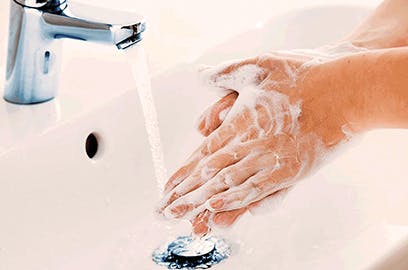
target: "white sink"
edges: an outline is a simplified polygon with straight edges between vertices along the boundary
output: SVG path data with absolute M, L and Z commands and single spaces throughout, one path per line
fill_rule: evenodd
M 47 103 L 33 106 L 16 106 L 0 100 L 0 270 L 70 270 L 75 269 L 98 270 L 164 269 L 151 262 L 151 253 L 155 248 L 179 235 L 189 234 L 189 222 L 167 222 L 154 216 L 153 211 L 160 195 L 156 180 L 139 99 L 130 70 L 122 55 L 115 54 L 114 49 L 69 41 L 66 47 L 61 88 L 57 99 Z M 396 249 L 408 235 L 408 215 L 403 207 L 407 206 L 405 172 L 408 146 L 407 131 L 380 131 L 371 133 L 313 177 L 299 184 L 280 209 L 262 216 L 244 217 L 232 230 L 220 233 L 233 243 L 234 256 L 213 269 L 364 269 L 392 257 Z M 196 63 L 211 64 L 234 57 L 241 57 L 277 48 L 314 47 L 337 38 L 348 31 L 367 13 L 367 9 L 331 7 L 297 11 L 271 20 L 274 31 L 268 34 L 263 30 L 239 37 L 231 42 L 242 45 L 242 50 L 231 51 L 227 43 L 207 52 Z M 153 78 L 153 91 L 157 108 L 166 164 L 169 171 L 175 170 L 202 139 L 194 130 L 194 124 L 202 110 L 217 98 L 197 83 L 194 63 L 179 65 Z M 99 151 L 93 160 L 87 157 L 85 150 L 86 137 L 94 132 L 99 140 Z M 243 44 L 241 40 L 260 40 L 262 36 L 262 46 Z

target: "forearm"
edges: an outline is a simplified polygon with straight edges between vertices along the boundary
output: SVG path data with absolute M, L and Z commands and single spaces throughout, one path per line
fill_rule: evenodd
M 388 48 L 407 46 L 408 44 L 408 0 L 385 0 L 360 26 L 356 28 L 350 36 L 346 38 L 347 41 L 351 41 L 354 45 L 371 49 Z
M 333 100 L 338 99 L 344 103 L 346 113 L 344 114 L 347 121 L 354 130 L 361 131 L 378 128 L 408 128 L 408 47 L 392 49 L 378 50 L 353 55 L 330 62 L 324 64 L 316 68 L 320 70 L 320 76 L 326 76 L 328 85 L 336 85 L 340 88 L 333 91 Z
M 365 80 L 356 80 L 358 86 L 365 94 L 365 101 L 367 105 L 366 117 L 368 128 L 408 128 L 408 48 L 401 48 L 377 53 L 372 56 L 366 57 L 362 64 L 360 76 L 365 76 Z

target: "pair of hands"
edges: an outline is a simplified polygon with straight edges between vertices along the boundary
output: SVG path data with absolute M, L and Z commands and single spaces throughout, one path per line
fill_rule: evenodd
M 263 204 L 276 205 L 294 184 L 308 174 L 325 160 L 327 156 L 341 143 L 350 139 L 352 135 L 367 129 L 368 113 L 373 111 L 369 106 L 367 101 L 372 94 L 354 89 L 348 78 L 344 78 L 350 68 L 348 56 L 359 52 L 363 49 L 347 45 L 353 44 L 373 50 L 407 46 L 408 40 L 403 38 L 408 30 L 408 21 L 405 16 L 408 6 L 403 0 L 386 0 L 346 41 L 337 46 L 329 46 L 316 51 L 300 52 L 301 51 L 278 52 L 203 70 L 204 76 L 210 85 L 227 91 L 226 96 L 208 109 L 200 119 L 199 130 L 206 138 L 202 144 L 187 161 L 170 179 L 167 183 L 159 211 L 169 218 L 188 218 L 192 220 L 194 232 L 199 235 L 207 234 L 212 226 L 229 227 L 243 214 Z M 344 58 L 339 66 L 338 58 Z M 395 21 L 399 22 L 397 30 L 395 27 Z
M 310 61 L 317 58 L 298 52 L 279 52 L 203 70 L 203 75 L 211 86 L 225 90 L 229 93 L 205 112 L 201 118 L 198 129 L 206 137 L 203 143 L 192 155 L 183 167 L 176 172 L 167 183 L 160 211 L 168 218 L 188 218 L 192 220 L 194 232 L 199 235 L 206 234 L 212 225 L 230 226 L 244 213 L 264 204 L 276 205 L 297 181 L 306 175 L 338 144 L 347 138 L 343 131 L 347 123 L 342 114 L 343 101 L 324 83 L 314 83 L 322 75 L 315 72 Z

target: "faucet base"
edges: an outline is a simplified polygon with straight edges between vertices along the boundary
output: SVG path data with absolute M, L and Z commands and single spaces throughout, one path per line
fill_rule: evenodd
M 21 102 L 21 99 L 10 99 L 4 96 L 3 99 L 9 103 L 11 103 L 17 105 L 36 105 L 41 104 L 52 100 L 56 97 L 53 97 L 39 101 L 27 101 Z

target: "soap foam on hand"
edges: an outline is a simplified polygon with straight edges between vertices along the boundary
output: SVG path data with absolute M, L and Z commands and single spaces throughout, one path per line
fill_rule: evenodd
M 162 202 L 163 213 L 170 218 L 191 218 L 197 215 L 197 211 L 223 212 L 242 208 L 264 199 L 272 194 L 283 195 L 278 191 L 287 190 L 303 177 L 309 175 L 324 162 L 329 154 L 334 152 L 333 146 L 337 146 L 350 139 L 350 133 L 345 134 L 344 125 L 340 126 L 338 131 L 343 133 L 343 140 L 332 145 L 326 145 L 320 135 L 313 132 L 304 133 L 299 118 L 302 114 L 304 103 L 297 84 L 303 79 L 305 69 L 311 64 L 317 64 L 316 59 L 327 61 L 331 58 L 344 54 L 347 49 L 324 48 L 321 52 L 309 53 L 303 63 L 286 61 L 281 56 L 277 61 L 273 54 L 262 57 L 231 62 L 212 68 L 205 68 L 201 73 L 202 77 L 213 88 L 227 93 L 232 90 L 240 93 L 234 105 L 219 117 L 224 119 L 224 123 L 206 139 L 199 152 L 188 161 L 197 163 L 186 178 L 167 194 Z M 268 140 L 275 141 L 272 145 L 266 146 Z M 222 202 L 219 207 L 214 207 L 218 201 Z M 361 50 L 353 49 L 352 53 L 357 53 Z M 276 179 L 269 183 L 267 179 Z M 208 224 L 215 223 L 209 219 Z M 294 54 L 306 53 L 298 51 Z M 273 70 L 274 63 L 278 64 Z

